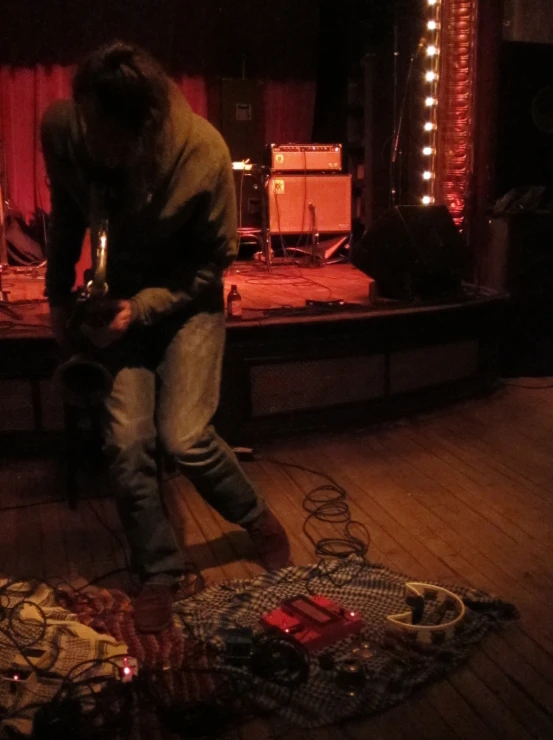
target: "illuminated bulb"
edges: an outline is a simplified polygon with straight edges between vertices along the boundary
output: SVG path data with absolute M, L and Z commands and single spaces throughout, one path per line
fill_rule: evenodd
M 425 105 L 428 107 L 430 107 L 436 104 L 436 99 L 432 97 L 426 97 L 425 101 Z
M 428 56 L 432 56 L 436 55 L 438 50 L 437 49 L 434 45 L 430 45 L 429 47 L 428 45 L 426 52 Z
M 129 676 L 132 674 L 132 671 L 130 667 L 129 666 L 125 666 L 123 669 L 123 671 L 124 675 Z
M 428 0 L 428 4 L 432 6 L 436 5 L 437 4 L 437 0 Z
M 290 632 L 289 628 L 285 628 L 285 633 L 289 633 Z
M 435 80 L 436 78 L 436 73 L 432 71 L 428 71 L 427 73 L 426 71 L 425 77 L 426 81 L 431 82 Z
M 20 679 L 20 675 L 16 673 L 12 676 L 13 681 L 19 681 Z
M 427 26 L 428 30 L 435 30 L 437 29 L 437 25 L 436 21 L 432 20 L 430 20 L 429 22 L 428 20 Z
M 350 612 L 350 615 L 352 618 L 356 616 L 355 612 Z
M 432 147 L 426 146 L 428 147 L 424 147 L 422 151 L 423 155 L 428 156 L 432 155 L 433 151 Z
M 434 124 L 431 122 L 426 122 L 424 125 L 424 130 L 427 131 L 432 131 L 434 127 Z
M 432 174 L 430 171 L 427 171 L 423 172 L 423 179 L 425 180 L 429 180 L 432 178 Z
M 431 197 L 427 195 L 424 195 L 421 200 L 423 205 L 429 205 L 432 201 Z

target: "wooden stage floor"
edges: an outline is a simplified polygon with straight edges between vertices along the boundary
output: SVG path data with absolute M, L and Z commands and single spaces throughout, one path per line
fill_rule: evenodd
M 351 264 L 336 264 L 312 268 L 299 266 L 293 262 L 277 263 L 268 271 L 264 264 L 252 261 L 237 260 L 225 275 L 225 295 L 232 284 L 236 284 L 241 294 L 245 320 L 257 319 L 267 311 L 273 311 L 288 307 L 304 307 L 306 300 L 327 301 L 340 300 L 365 307 L 370 311 L 369 289 L 370 279 Z M 0 307 L 0 338 L 10 338 L 16 336 L 30 336 L 32 331 L 36 337 L 51 336 L 48 325 L 47 308 L 44 292 L 44 275 L 43 271 L 34 276 L 21 269 L 16 272 L 9 272 L 3 279 L 4 290 L 9 291 L 9 304 Z M 9 313 L 10 306 L 16 316 Z
M 247 321 L 262 317 L 267 318 L 274 312 L 279 317 L 279 309 L 304 307 L 307 300 L 328 302 L 335 301 L 342 301 L 371 309 L 371 302 L 369 298 L 369 285 L 374 285 L 373 281 L 352 265 L 347 263 L 331 264 L 320 267 L 304 267 L 291 263 L 278 263 L 273 265 L 270 272 L 263 263 L 237 261 L 227 272 L 225 276 L 226 291 L 231 284 L 236 284 L 241 294 L 244 312 L 243 317 Z
M 553 388 L 532 390 L 512 385 L 484 400 L 468 401 L 442 412 L 370 431 L 323 436 L 308 436 L 264 446 L 260 453 L 327 473 L 348 491 L 351 514 L 366 525 L 371 535 L 370 558 L 418 578 L 468 584 L 494 592 L 517 605 L 521 612 L 521 621 L 484 641 L 464 667 L 385 714 L 336 728 L 291 734 L 295 740 L 400 740 L 547 740 L 553 737 L 553 630 L 551 624 L 553 601 L 553 460 L 550 447 L 553 430 Z M 79 584 L 125 564 L 120 542 L 122 534 L 111 498 L 81 502 L 74 512 L 62 501 L 55 460 L 3 460 L 0 468 L 1 516 L 0 561 L 3 573 L 13 577 L 31 574 L 48 579 L 59 575 Z M 164 494 L 181 543 L 209 581 L 252 576 L 259 572 L 246 539 L 207 507 L 182 477 L 166 481 Z M 303 531 L 303 496 L 320 481 L 310 475 L 261 460 L 244 464 L 249 475 L 285 523 L 291 538 L 294 560 L 302 565 L 315 561 L 314 553 Z M 262 722 L 254 722 L 234 735 L 245 740 L 265 740 L 268 730 Z M 548 386 L 547 379 L 525 381 L 529 385 Z M 111 578 L 108 585 L 127 585 L 126 579 Z
M 273 265 L 270 271 L 261 262 L 237 260 L 225 275 L 225 296 L 232 285 L 236 284 L 242 297 L 243 313 L 243 323 L 292 323 L 303 320 L 301 311 L 292 312 L 288 309 L 305 309 L 307 301 L 325 302 L 342 301 L 347 305 L 336 312 L 342 316 L 397 310 L 412 312 L 433 310 L 437 306 L 425 305 L 409 305 L 383 299 L 375 299 L 374 282 L 351 264 L 343 263 L 311 268 L 286 261 Z M 0 339 L 25 338 L 50 338 L 47 304 L 44 298 L 44 272 L 32 277 L 22 269 L 16 273 L 10 272 L 3 279 L 4 288 L 9 291 L 10 304 L 0 304 Z M 326 320 L 332 317 L 332 311 L 330 306 L 319 319 Z M 481 297 L 486 298 L 488 294 L 484 291 Z M 349 303 L 351 311 L 346 310 Z

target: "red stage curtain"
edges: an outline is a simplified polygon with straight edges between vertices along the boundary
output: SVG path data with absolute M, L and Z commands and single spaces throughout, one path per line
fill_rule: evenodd
M 70 92 L 71 67 L 56 65 L 48 67 L 40 65 L 33 68 L 0 66 L 0 138 L 3 144 L 7 179 L 7 193 L 15 208 L 27 218 L 38 209 L 49 210 L 49 196 L 42 156 L 40 151 L 39 130 L 41 116 L 49 104 L 56 99 L 67 97 Z M 268 142 L 310 141 L 314 109 L 315 83 L 308 80 L 276 81 L 268 80 L 265 87 L 266 136 Z M 177 82 L 194 110 L 200 115 L 207 116 L 207 87 L 204 77 L 179 77 Z

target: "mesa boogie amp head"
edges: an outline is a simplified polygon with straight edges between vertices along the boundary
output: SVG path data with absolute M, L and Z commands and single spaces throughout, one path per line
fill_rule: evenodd
M 291 144 L 281 145 L 271 144 L 268 148 L 268 164 L 273 172 L 342 172 L 342 144 Z

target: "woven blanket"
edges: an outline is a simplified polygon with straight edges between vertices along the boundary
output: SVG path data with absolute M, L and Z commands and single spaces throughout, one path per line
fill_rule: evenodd
M 266 681 L 256 680 L 253 695 L 259 709 L 275 712 L 286 725 L 313 728 L 349 718 L 376 713 L 400 702 L 420 686 L 438 679 L 467 658 L 487 632 L 518 616 L 513 606 L 484 592 L 459 586 L 445 586 L 463 599 L 467 612 L 461 629 L 447 642 L 422 650 L 401 641 L 386 640 L 386 616 L 406 611 L 405 584 L 413 578 L 352 557 L 345 561 L 327 560 L 317 566 L 295 567 L 274 573 L 266 573 L 252 580 L 227 582 L 211 586 L 196 597 L 176 604 L 176 612 L 191 634 L 199 640 L 208 640 L 221 629 L 249 627 L 259 630 L 259 616 L 279 607 L 284 600 L 302 594 L 321 594 L 362 616 L 365 626 L 362 636 L 374 646 L 371 657 L 363 662 L 364 683 L 353 691 L 340 689 L 336 669 L 327 669 L 328 664 L 337 666 L 351 657 L 353 644 L 360 638 L 349 638 L 324 651 L 327 660 L 310 659 L 309 681 L 292 692 Z

